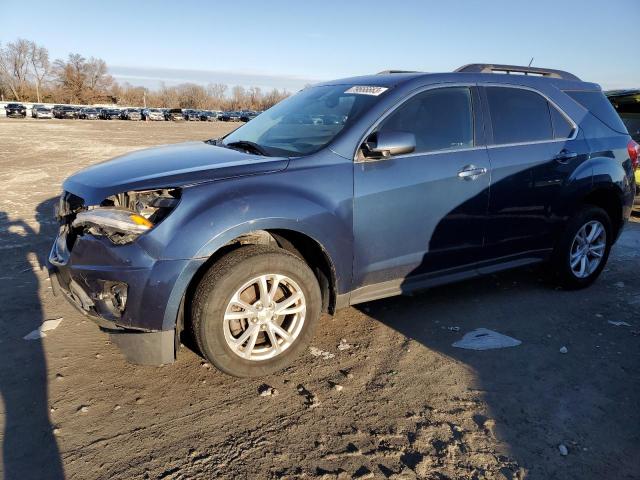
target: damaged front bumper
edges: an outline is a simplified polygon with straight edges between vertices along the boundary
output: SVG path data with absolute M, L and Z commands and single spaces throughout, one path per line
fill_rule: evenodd
M 66 225 L 62 225 L 50 253 L 47 263 L 54 293 L 62 295 L 75 307 L 98 325 L 122 351 L 127 359 L 133 363 L 156 365 L 171 363 L 175 360 L 177 342 L 175 319 L 170 323 L 165 318 L 168 310 L 174 312 L 178 310 L 177 306 L 168 304 L 176 280 L 189 260 L 159 260 L 152 257 L 136 243 L 125 245 L 115 245 L 107 239 L 90 235 L 73 236 Z M 170 329 L 163 328 L 169 323 Z

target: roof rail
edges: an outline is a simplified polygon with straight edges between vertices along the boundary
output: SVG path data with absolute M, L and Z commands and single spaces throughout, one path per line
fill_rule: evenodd
M 385 70 L 377 73 L 377 75 L 389 74 L 393 74 L 412 73 L 421 73 L 417 71 L 399 70 Z
M 581 81 L 578 77 L 566 71 L 535 67 L 495 64 L 469 64 L 456 69 L 455 72 L 476 73 L 490 73 L 499 72 L 508 74 L 513 73 L 517 73 L 527 75 L 535 75 L 554 78 L 577 81 Z

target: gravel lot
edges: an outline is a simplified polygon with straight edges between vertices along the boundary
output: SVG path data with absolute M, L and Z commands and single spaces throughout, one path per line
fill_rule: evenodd
M 0 323 L 0 433 L 3 445 L 0 469 L 8 479 L 98 479 L 285 478 L 572 479 L 628 479 L 640 477 L 640 223 L 630 223 L 614 250 L 607 269 L 593 288 L 578 292 L 562 292 L 543 282 L 538 268 L 526 269 L 428 291 L 419 296 L 394 298 L 358 306 L 324 319 L 311 349 L 285 372 L 257 380 L 241 380 L 222 375 L 185 347 L 174 365 L 158 368 L 128 365 L 106 336 L 62 299 L 53 297 L 46 272 L 40 269 L 56 228 L 50 213 L 63 178 L 80 168 L 128 151 L 157 144 L 217 137 L 234 124 L 105 121 L 17 120 L 1 118 L 0 129 L 0 301 L 3 306 Z M 466 333 L 482 326 L 521 340 L 521 346 L 485 351 L 460 350 L 450 345 Z M 43 339 L 23 340 L 43 322 L 63 318 Z M 264 383 L 277 390 L 277 395 L 259 396 Z

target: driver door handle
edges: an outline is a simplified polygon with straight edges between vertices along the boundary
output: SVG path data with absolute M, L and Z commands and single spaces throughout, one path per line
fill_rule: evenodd
M 483 167 L 477 167 L 474 165 L 467 165 L 460 170 L 457 175 L 460 178 L 465 180 L 470 181 L 477 179 L 478 177 L 487 173 L 487 169 Z

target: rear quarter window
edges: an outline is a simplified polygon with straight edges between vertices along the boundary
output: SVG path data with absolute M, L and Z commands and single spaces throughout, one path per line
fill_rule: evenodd
M 565 93 L 611 129 L 620 133 L 628 133 L 626 128 L 620 117 L 610 102 L 601 91 L 565 91 Z

